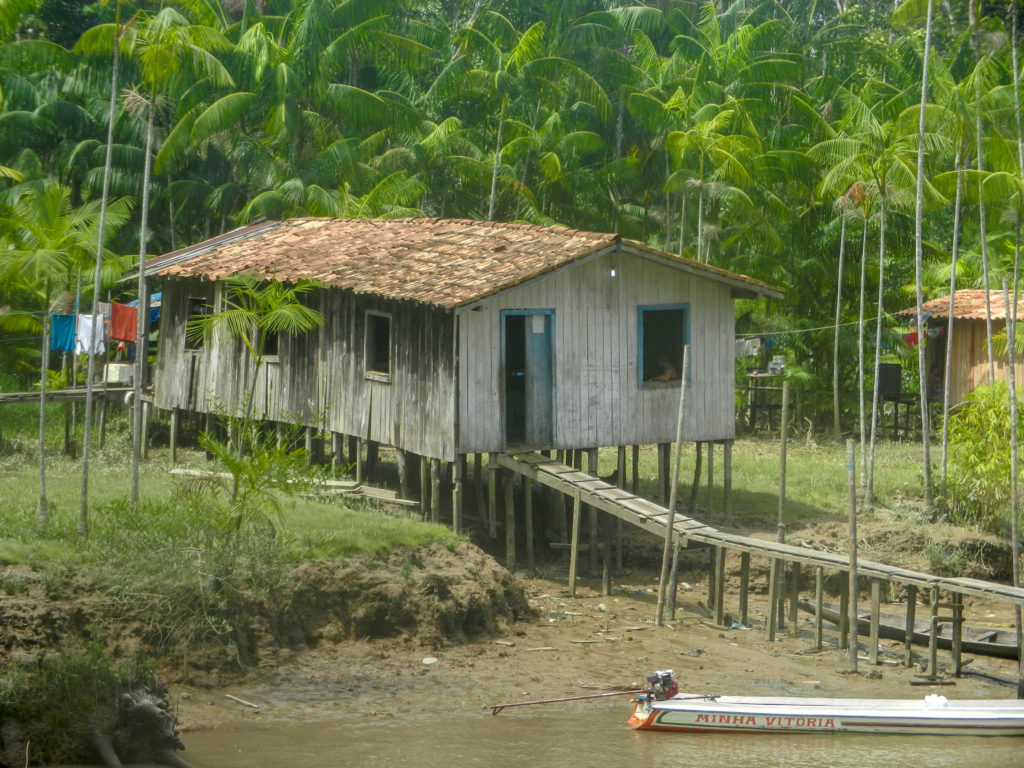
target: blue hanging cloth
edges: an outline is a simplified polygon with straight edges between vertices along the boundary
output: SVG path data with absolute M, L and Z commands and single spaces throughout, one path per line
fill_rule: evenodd
M 51 351 L 66 352 L 73 350 L 75 346 L 75 315 L 71 314 L 52 314 L 50 347 Z

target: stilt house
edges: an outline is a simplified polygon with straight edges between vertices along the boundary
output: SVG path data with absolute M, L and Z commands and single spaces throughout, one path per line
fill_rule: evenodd
M 547 227 L 477 221 L 425 219 L 383 220 L 306 218 L 256 224 L 160 257 L 148 269 L 163 280 L 163 312 L 155 379 L 155 403 L 158 408 L 202 412 L 237 409 L 250 384 L 251 364 L 238 342 L 193 343 L 186 334 L 186 323 L 197 313 L 221 310 L 219 279 L 246 271 L 288 283 L 311 277 L 324 285 L 307 299 L 328 318 L 322 327 L 306 334 L 277 339 L 257 375 L 254 414 L 261 419 L 299 423 L 400 448 L 422 456 L 451 461 L 467 453 L 500 452 L 516 448 L 559 449 L 663 443 L 674 440 L 683 345 L 691 346 L 685 438 L 690 441 L 728 440 L 734 437 L 734 298 L 781 295 L 781 290 L 753 279 L 656 250 L 618 236 Z
M 954 294 L 951 361 L 950 400 L 951 405 L 962 403 L 966 395 L 989 380 L 985 291 L 976 289 L 959 290 Z M 927 337 L 925 341 L 926 364 L 928 368 L 929 398 L 940 398 L 946 362 L 950 312 L 949 295 L 923 303 L 922 309 L 926 319 Z M 1005 332 L 1007 312 L 1002 291 L 989 291 L 989 303 L 993 335 Z M 1005 353 L 994 357 L 995 378 L 1005 382 L 1009 380 L 1008 358 Z M 1024 381 L 1024 361 L 1017 360 L 1015 366 L 1016 382 Z M 916 307 L 903 310 L 900 314 L 915 322 Z M 1018 321 L 1024 318 L 1024 308 L 1017 311 Z

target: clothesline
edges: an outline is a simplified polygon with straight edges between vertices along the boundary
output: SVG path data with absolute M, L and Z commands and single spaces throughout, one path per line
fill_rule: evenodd
M 836 324 L 828 324 L 830 325 L 806 329 L 774 331 L 765 331 L 753 333 L 736 333 L 737 338 L 753 338 L 767 336 L 777 336 L 816 332 L 826 330 L 835 330 Z M 860 324 L 858 320 L 839 324 L 840 327 L 855 326 Z M 886 313 L 882 317 L 889 319 L 896 317 L 898 313 Z

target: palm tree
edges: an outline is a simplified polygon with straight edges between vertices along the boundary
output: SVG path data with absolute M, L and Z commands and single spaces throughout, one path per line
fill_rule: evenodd
M 37 526 L 44 531 L 49 523 L 49 507 L 46 491 L 45 415 L 50 334 L 49 312 L 55 292 L 71 288 L 75 264 L 85 264 L 94 254 L 98 239 L 98 203 L 89 203 L 77 209 L 71 205 L 71 190 L 50 180 L 24 182 L 6 193 L 8 214 L 0 221 L 9 248 L 0 251 L 0 284 L 16 286 L 34 295 L 41 311 L 42 338 L 40 376 L 39 453 L 40 489 L 37 510 Z M 128 208 L 124 201 L 118 201 L 110 208 L 105 226 L 116 230 L 127 220 Z

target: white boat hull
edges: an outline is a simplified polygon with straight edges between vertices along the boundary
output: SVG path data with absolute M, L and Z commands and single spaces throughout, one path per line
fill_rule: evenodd
M 946 701 L 942 696 L 914 700 L 801 698 L 795 697 L 765 697 L 709 696 L 681 693 L 672 698 L 660 701 L 644 698 L 637 700 L 630 724 L 637 729 L 688 732 L 831 733 L 870 733 L 993 736 L 1024 736 L 1024 700 L 978 700 Z

